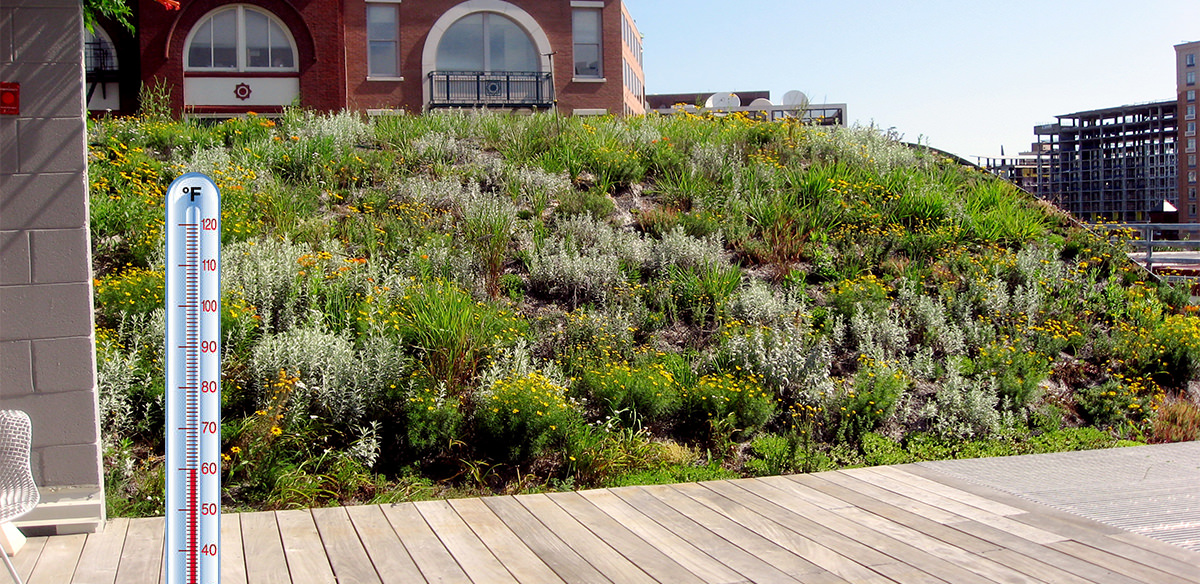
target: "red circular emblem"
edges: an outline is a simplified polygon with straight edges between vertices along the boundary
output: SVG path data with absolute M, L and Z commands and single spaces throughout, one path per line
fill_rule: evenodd
M 234 87 L 234 96 L 240 100 L 245 100 L 249 98 L 252 92 L 251 88 L 248 84 L 244 83 L 240 83 Z

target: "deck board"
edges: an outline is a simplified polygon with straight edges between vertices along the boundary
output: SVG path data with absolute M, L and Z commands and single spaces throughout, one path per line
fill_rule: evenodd
M 247 575 L 241 528 L 241 514 L 222 514 L 220 520 L 221 538 L 220 547 L 221 583 L 226 584 L 247 584 Z
M 383 584 L 374 568 L 347 512 L 344 508 L 318 508 L 311 511 L 334 573 L 339 582 L 353 582 L 357 584 Z
M 271 512 L 256 512 L 240 514 L 246 575 L 249 584 L 290 584 L 293 580 L 289 573 L 275 513 Z
M 413 504 L 399 504 L 383 506 L 383 511 L 392 528 L 398 536 L 425 580 L 430 583 L 445 584 L 470 584 L 469 578 L 424 519 Z
M 26 581 L 27 584 L 60 584 L 71 580 L 78 564 L 87 539 L 86 534 L 74 534 L 55 537 L 48 540 L 41 552 L 37 566 Z
M 346 507 L 346 511 L 355 527 L 358 536 L 370 561 L 384 584 L 414 584 L 426 582 L 422 574 L 386 517 L 380 505 Z
M 1138 451 L 1071 453 L 1013 460 L 951 461 L 949 473 L 934 463 L 778 477 L 459 500 L 223 515 L 222 520 L 222 581 L 232 584 L 407 584 L 436 583 L 463 584 L 713 584 L 854 582 L 868 584 L 989 584 L 1025 582 L 1132 584 L 1200 584 L 1200 554 L 1168 520 L 1175 504 L 1181 505 L 1185 524 L 1196 494 L 1181 488 L 1170 464 L 1200 468 L 1200 447 L 1184 445 L 1176 449 L 1157 446 Z M 115 519 L 99 534 L 30 538 L 13 562 L 26 581 L 80 584 L 154 584 L 162 581 L 164 518 Z M 1053 484 L 1055 464 L 1071 469 L 1073 489 L 1097 480 L 1096 493 L 1069 493 Z M 1102 467 L 1109 456 L 1117 460 L 1126 484 L 1114 484 Z M 1121 514 L 1119 497 L 1135 497 L 1138 510 Z M 971 481 L 977 467 L 989 484 Z M 1138 465 L 1154 465 L 1148 472 L 1137 472 Z
M 89 536 L 79 559 L 79 567 L 73 576 L 72 582 L 76 584 L 114 584 L 129 523 L 129 518 L 117 518 L 107 523 L 103 532 Z
M 163 579 L 162 566 L 164 557 L 165 517 L 131 519 L 126 532 L 124 545 L 115 580 L 116 584 L 157 584 Z

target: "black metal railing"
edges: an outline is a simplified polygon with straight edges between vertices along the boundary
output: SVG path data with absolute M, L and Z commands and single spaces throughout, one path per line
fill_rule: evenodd
M 97 81 L 105 81 L 116 80 L 118 72 L 115 53 L 111 49 L 111 45 L 99 41 L 85 42 L 85 66 L 87 79 Z
M 533 107 L 550 108 L 554 102 L 554 91 L 551 74 L 536 72 L 478 72 L 434 71 L 429 74 L 428 79 L 430 90 L 430 107 Z

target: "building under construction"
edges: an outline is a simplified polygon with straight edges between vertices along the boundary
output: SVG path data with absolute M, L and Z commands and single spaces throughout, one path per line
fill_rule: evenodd
M 1165 200 L 1178 206 L 1176 151 L 1178 131 L 1177 100 L 1136 105 L 1129 105 L 1056 116 L 1058 122 L 1035 127 L 1038 174 L 1037 195 L 1085 220 L 1145 221 L 1154 208 Z

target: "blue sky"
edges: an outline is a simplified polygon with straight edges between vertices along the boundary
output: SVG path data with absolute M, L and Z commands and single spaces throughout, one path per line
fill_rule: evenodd
M 955 0 L 830 0 L 821 2 L 797 0 L 625 0 L 643 35 L 647 93 L 770 90 L 776 103 L 788 89 L 803 90 L 813 102 L 847 103 L 850 120 L 898 130 L 909 140 L 921 138 L 932 146 L 963 155 L 998 155 L 1002 144 L 1008 154 L 1029 149 L 1035 124 L 1053 122 L 1055 115 L 1112 106 L 1175 98 L 1173 44 L 1200 40 L 1200 0 Z

